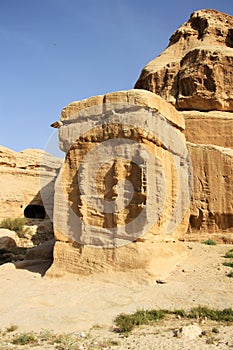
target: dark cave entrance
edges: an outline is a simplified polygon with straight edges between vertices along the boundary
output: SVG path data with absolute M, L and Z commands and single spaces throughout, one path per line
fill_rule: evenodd
M 24 216 L 27 218 L 32 219 L 45 219 L 46 215 L 46 214 L 44 206 L 40 205 L 29 205 L 25 208 L 24 212 Z

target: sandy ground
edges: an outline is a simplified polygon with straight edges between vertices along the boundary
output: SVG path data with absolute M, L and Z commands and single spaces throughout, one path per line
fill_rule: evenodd
M 222 265 L 225 252 L 232 249 L 232 245 L 223 245 L 209 246 L 198 243 L 182 243 L 187 247 L 188 255 L 179 260 L 168 270 L 161 268 L 164 275 L 159 277 L 167 283 L 161 284 L 156 283 L 156 278 L 145 281 L 141 275 L 126 273 L 110 273 L 88 276 L 68 276 L 64 278 L 54 279 L 43 277 L 38 273 L 16 269 L 11 263 L 0 266 L 0 328 L 4 329 L 13 324 L 18 325 L 20 331 L 39 331 L 43 329 L 51 329 L 57 332 L 81 334 L 88 334 L 88 339 L 80 339 L 80 349 L 140 349 L 144 350 L 155 349 L 228 349 L 233 348 L 233 326 L 217 325 L 220 332 L 210 341 L 205 336 L 194 340 L 175 338 L 173 330 L 180 327 L 182 320 L 163 321 L 155 326 L 140 327 L 134 331 L 132 335 L 126 338 L 112 331 L 115 316 L 123 312 L 129 313 L 140 309 L 161 308 L 172 309 L 183 308 L 188 311 L 193 306 L 203 305 L 216 308 L 233 308 L 233 279 L 226 276 L 231 269 Z M 105 339 L 115 339 L 120 345 L 111 346 L 104 344 Z M 200 327 L 211 329 L 212 325 L 207 322 Z M 50 349 L 47 344 L 45 347 L 37 346 L 36 349 Z M 8 349 L 4 344 L 0 349 Z M 188 324 L 192 323 L 189 319 Z M 24 349 L 28 348 L 25 344 Z

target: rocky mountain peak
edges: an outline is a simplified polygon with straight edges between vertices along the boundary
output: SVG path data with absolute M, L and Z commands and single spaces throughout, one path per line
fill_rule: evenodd
M 229 47 L 233 48 L 233 18 L 229 15 L 216 10 L 206 9 L 204 10 L 199 10 L 192 13 L 189 20 L 185 23 L 171 36 L 169 46 L 176 44 L 179 41 L 190 41 L 190 38 L 192 38 L 193 42 L 197 44 L 203 41 L 208 41 L 212 44 L 220 44 Z
M 174 105 L 178 110 L 191 110 L 208 111 L 210 110 L 233 111 L 233 96 L 232 89 L 233 77 L 232 73 L 233 61 L 233 17 L 215 10 L 200 10 L 193 13 L 188 21 L 185 23 L 171 36 L 169 46 L 159 56 L 150 62 L 144 67 L 136 84 L 135 88 L 145 89 L 153 92 L 161 96 Z

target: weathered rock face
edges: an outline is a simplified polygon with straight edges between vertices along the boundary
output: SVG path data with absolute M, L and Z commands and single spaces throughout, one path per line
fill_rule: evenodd
M 232 90 L 233 78 L 232 72 L 233 60 L 233 17 L 214 10 L 201 10 L 193 13 L 188 22 L 184 24 L 172 35 L 168 48 L 158 57 L 150 62 L 143 70 L 135 86 L 136 88 L 149 90 L 161 96 L 165 99 L 173 104 L 178 110 L 196 110 L 205 111 L 214 110 L 233 111 L 233 94 Z
M 31 149 L 20 152 L 15 152 L 0 145 L 0 221 L 5 218 L 27 217 L 30 224 L 38 225 L 42 232 L 52 231 L 52 225 L 49 218 L 52 218 L 53 212 L 54 182 L 62 162 L 61 160 L 56 159 L 40 150 Z M 43 201 L 40 195 L 43 193 Z
M 216 234 L 215 240 L 222 240 L 230 243 L 233 239 L 233 213 L 232 209 L 233 205 L 233 151 L 232 149 L 209 145 L 201 145 L 188 143 L 188 147 L 192 161 L 194 165 L 194 188 L 191 206 L 190 226 L 186 238 L 194 240 L 199 239 L 208 238 L 210 234 Z
M 185 111 L 179 112 L 184 118 L 186 127 L 185 131 L 185 135 L 187 140 L 192 143 L 203 144 L 212 144 L 218 146 L 229 148 L 233 148 L 233 112 L 211 111 L 206 112 L 196 111 Z
M 183 131 L 184 121 L 174 108 L 158 96 L 148 91 L 131 90 L 112 93 L 73 103 L 63 109 L 61 116 L 62 125 L 59 130 L 60 148 L 66 152 L 66 158 L 55 186 L 54 228 L 56 241 L 54 249 L 54 262 L 48 274 L 61 274 L 64 270 L 70 272 L 87 273 L 111 269 L 124 270 L 136 268 L 150 270 L 151 263 L 157 253 L 156 242 L 175 240 L 182 237 L 187 230 L 188 224 L 188 210 L 190 201 L 189 162 Z
M 188 239 L 197 239 L 201 240 L 206 236 L 216 234 L 216 239 L 220 239 L 224 235 L 223 240 L 229 240 L 232 234 L 232 199 L 233 192 L 230 183 L 233 170 L 232 152 L 233 144 L 233 95 L 232 91 L 233 75 L 233 17 L 214 10 L 201 10 L 193 13 L 188 22 L 182 25 L 172 36 L 168 48 L 158 57 L 150 62 L 143 70 L 136 84 L 136 88 L 143 88 L 158 94 L 175 106 L 184 118 L 186 126 L 185 134 L 187 141 L 194 143 L 188 145 L 193 167 L 194 182 L 189 231 L 187 235 Z

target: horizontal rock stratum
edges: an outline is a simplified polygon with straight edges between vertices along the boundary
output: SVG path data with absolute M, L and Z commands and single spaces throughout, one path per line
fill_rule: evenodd
M 160 97 L 150 92 L 142 90 L 131 90 L 110 93 L 105 95 L 92 97 L 86 100 L 74 102 L 64 108 L 61 114 L 62 125 L 59 129 L 60 148 L 66 152 L 66 158 L 55 186 L 54 223 L 55 236 L 54 261 L 49 273 L 54 275 L 62 273 L 62 271 L 84 273 L 89 273 L 94 271 L 140 269 L 152 272 L 151 265 L 158 255 L 158 242 L 173 241 L 183 237 L 188 228 L 188 214 L 191 192 L 190 184 L 191 172 L 188 153 L 183 132 L 184 120 L 173 107 Z

